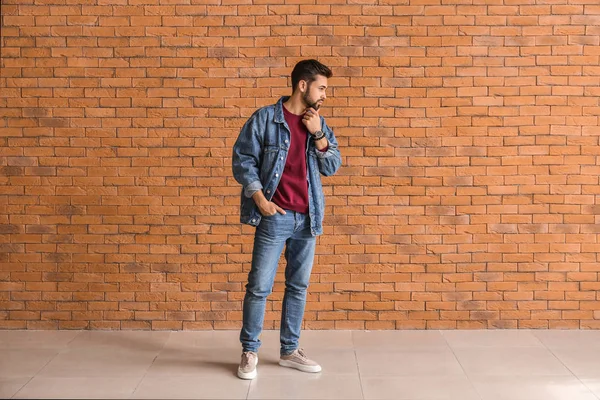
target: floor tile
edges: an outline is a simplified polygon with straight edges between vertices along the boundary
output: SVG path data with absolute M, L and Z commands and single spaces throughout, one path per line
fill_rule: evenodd
M 381 349 L 389 349 L 390 351 L 401 350 L 411 350 L 409 351 L 447 349 L 448 345 L 446 341 L 439 331 L 427 331 L 406 330 L 402 331 L 358 331 L 352 332 L 353 340 L 356 349 L 370 349 L 374 348 Z
M 548 376 L 506 376 L 502 377 L 495 376 L 491 377 L 479 377 L 470 379 L 483 400 L 597 400 L 595 396 L 576 377 Z
M 0 377 L 0 399 L 6 399 L 10 398 L 20 390 L 26 383 L 32 379 L 31 377 L 8 378 Z
M 437 376 L 458 375 L 463 375 L 464 373 L 460 365 L 452 352 L 446 349 L 438 351 L 416 351 L 412 352 L 404 351 L 383 351 L 379 349 L 375 350 L 358 349 L 356 350 L 358 361 L 360 377 L 371 376 L 414 376 L 433 375 Z
M 158 352 L 145 352 L 109 349 L 98 347 L 91 347 L 89 348 L 82 348 L 68 349 L 63 351 L 59 354 L 38 373 L 42 376 L 65 377 L 116 377 L 120 376 L 133 377 L 142 377 L 151 365 Z
M 380 377 L 365 377 L 361 378 L 364 398 L 368 400 L 382 399 L 399 400 L 480 400 L 479 396 L 472 386 L 466 376 L 460 376 L 414 376 Z
M 358 377 L 339 376 L 339 375 L 312 374 L 296 371 L 295 376 L 265 376 L 261 375 L 256 379 L 252 381 L 249 394 L 248 399 L 342 399 L 350 400 L 357 399 L 362 399 L 362 393 L 360 383 Z
M 241 354 L 238 349 L 217 349 L 193 347 L 186 348 L 166 348 L 161 351 L 147 371 L 147 376 L 155 377 L 168 376 L 178 376 L 185 377 L 189 376 L 206 377 L 235 375 L 240 361 Z
M 59 354 L 59 350 L 55 349 L 39 349 L 18 349 L 14 350 L 4 349 L 0 349 L 0 377 L 5 378 L 13 378 L 32 377 L 45 367 L 49 362 Z
M 441 333 L 451 348 L 493 347 L 544 347 L 543 343 L 530 331 L 526 330 L 474 330 L 470 331 L 445 331 Z
M 239 331 L 178 331 L 176 332 L 172 332 L 165 344 L 164 348 L 179 348 L 183 349 L 192 348 L 210 348 L 214 349 L 229 348 L 239 350 L 241 355 L 241 345 L 239 339 Z
M 540 330 L 538 331 L 533 331 L 533 333 L 547 348 L 582 347 L 592 349 L 600 349 L 600 330 Z
M 17 394 L 14 398 L 25 399 L 56 398 L 56 399 L 67 398 L 72 398 L 76 399 L 89 398 L 105 399 L 112 398 L 119 399 L 130 398 L 139 382 L 139 379 L 108 377 L 91 378 L 87 377 L 46 377 L 36 376 L 22 389 Z
M 467 376 L 492 375 L 549 375 L 553 376 L 560 375 L 571 375 L 571 373 L 550 351 L 544 348 L 530 347 L 525 347 L 521 348 L 463 348 L 453 349 L 456 355 Z
M 76 338 L 82 332 L 78 331 L 33 331 L 11 330 L 9 331 L 0 331 L 0 349 L 18 349 L 35 348 L 39 349 L 44 348 L 62 348 L 66 346 Z
M 596 377 L 598 378 L 579 378 L 580 381 L 593 393 L 600 399 L 600 377 Z
M 161 331 L 86 331 L 75 337 L 73 341 L 69 344 L 69 348 L 73 349 L 98 347 L 106 349 L 110 349 L 130 351 L 149 352 L 159 351 L 169 339 L 171 332 Z
M 223 375 L 225 376 L 208 378 L 204 377 L 190 376 L 177 377 L 179 376 L 147 377 L 144 378 L 131 398 L 138 399 L 242 399 L 246 398 L 250 385 L 250 381 L 242 380 L 232 375 Z
M 552 353 L 575 375 L 581 378 L 600 378 L 600 348 L 574 347 L 561 348 L 551 348 Z

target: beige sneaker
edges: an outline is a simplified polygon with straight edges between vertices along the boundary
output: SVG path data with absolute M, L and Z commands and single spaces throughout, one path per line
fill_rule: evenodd
M 246 379 L 248 380 L 256 378 L 257 374 L 256 368 L 258 361 L 258 357 L 257 353 L 248 351 L 249 352 L 243 352 L 240 364 L 238 368 L 238 377 L 242 379 Z
M 320 365 L 314 361 L 309 359 L 304 352 L 303 349 L 297 349 L 292 353 L 288 355 L 282 355 L 280 358 L 279 365 L 286 367 L 293 368 L 300 370 L 300 371 L 313 373 L 320 372 L 322 369 Z

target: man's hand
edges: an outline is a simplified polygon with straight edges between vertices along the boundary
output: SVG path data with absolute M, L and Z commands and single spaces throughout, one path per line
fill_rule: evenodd
M 287 214 L 284 210 L 271 201 L 268 201 L 261 190 L 258 190 L 252 197 L 260 212 L 264 216 L 273 216 L 278 212 L 283 215 Z
M 311 135 L 321 130 L 321 124 L 320 117 L 317 110 L 311 107 L 306 109 L 306 110 L 302 121 Z
M 258 204 L 258 205 L 259 210 L 263 216 L 272 216 L 276 214 L 278 212 L 283 215 L 287 214 L 286 213 L 285 211 L 274 203 L 270 201 L 266 201 L 265 203 Z

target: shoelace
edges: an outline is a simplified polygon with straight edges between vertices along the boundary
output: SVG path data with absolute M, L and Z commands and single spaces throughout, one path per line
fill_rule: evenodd
M 244 366 L 251 365 L 251 360 L 256 357 L 254 353 L 250 352 L 245 352 L 243 353 L 244 359 Z
M 308 358 L 306 354 L 305 354 L 303 349 L 301 348 L 298 349 L 298 354 L 304 361 L 308 360 Z

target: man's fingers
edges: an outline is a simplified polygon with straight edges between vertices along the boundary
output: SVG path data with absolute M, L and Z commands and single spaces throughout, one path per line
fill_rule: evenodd
M 278 206 L 274 203 L 271 202 L 272 207 L 270 207 L 266 208 L 264 213 L 262 214 L 265 216 L 273 216 L 277 214 L 278 213 L 285 215 L 286 214 L 285 210 L 284 210 Z

